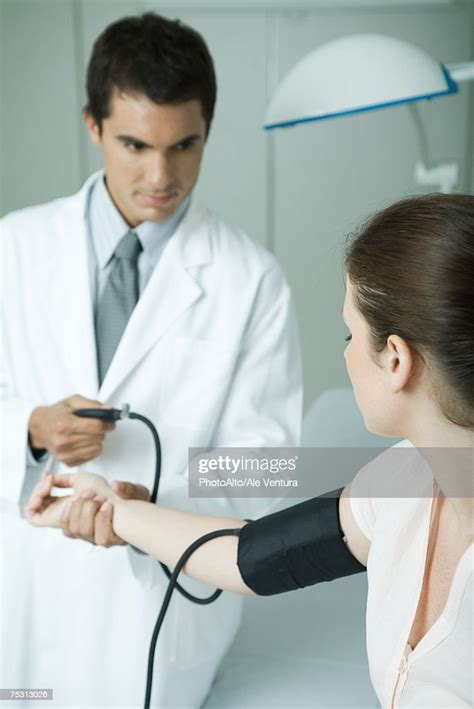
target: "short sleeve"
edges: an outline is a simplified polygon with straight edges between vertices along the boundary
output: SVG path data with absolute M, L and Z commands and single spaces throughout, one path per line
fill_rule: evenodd
M 378 513 L 382 515 L 388 498 L 393 499 L 396 495 L 397 490 L 406 489 L 407 474 L 409 480 L 414 479 L 412 468 L 415 462 L 418 470 L 420 466 L 420 457 L 413 445 L 405 439 L 387 449 L 377 456 L 360 470 L 352 481 L 350 488 L 350 500 L 351 508 L 355 521 L 362 532 L 371 542 Z M 416 478 L 421 477 L 418 471 Z
M 370 463 L 359 471 L 351 483 L 350 490 L 350 502 L 352 513 L 357 524 L 363 534 L 372 542 L 372 539 L 376 516 L 373 501 L 370 495 L 370 477 L 371 467 Z

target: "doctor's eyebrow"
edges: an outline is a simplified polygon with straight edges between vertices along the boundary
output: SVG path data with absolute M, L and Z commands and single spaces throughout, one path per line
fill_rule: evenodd
M 116 139 L 125 144 L 133 143 L 136 147 L 145 148 L 149 148 L 153 149 L 154 146 L 143 141 L 131 135 L 125 135 L 115 135 Z M 202 138 L 201 134 L 195 133 L 186 136 L 174 143 L 167 147 L 174 148 L 180 146 L 184 144 L 190 144 Z
M 145 148 L 152 148 L 153 146 L 133 136 L 129 135 L 116 135 L 116 139 L 125 144 L 132 143 L 137 146 Z

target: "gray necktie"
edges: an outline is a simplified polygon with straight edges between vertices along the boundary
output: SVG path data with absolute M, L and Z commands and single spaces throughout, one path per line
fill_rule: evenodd
M 130 230 L 120 241 L 115 252 L 111 269 L 101 296 L 97 305 L 95 320 L 95 327 L 97 350 L 99 382 L 101 385 L 126 326 L 130 316 L 138 300 L 139 295 L 137 262 L 142 247 L 136 234 Z

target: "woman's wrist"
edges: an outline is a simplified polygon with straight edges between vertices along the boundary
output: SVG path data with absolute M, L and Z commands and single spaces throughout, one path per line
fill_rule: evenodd
M 124 505 L 128 500 L 122 498 L 114 492 L 112 492 L 112 494 L 107 498 L 110 503 L 115 507 L 120 507 Z
M 109 502 L 114 506 L 115 506 L 121 502 L 126 502 L 111 488 L 110 488 L 105 495 L 105 501 Z

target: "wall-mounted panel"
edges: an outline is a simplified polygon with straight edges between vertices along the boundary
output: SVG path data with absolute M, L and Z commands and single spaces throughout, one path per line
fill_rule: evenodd
M 2 0 L 1 61 L 2 108 L 1 153 L 2 173 L 1 208 L 2 213 L 73 192 L 80 185 L 79 156 L 76 141 L 78 126 L 74 44 L 73 5 L 67 0 Z

